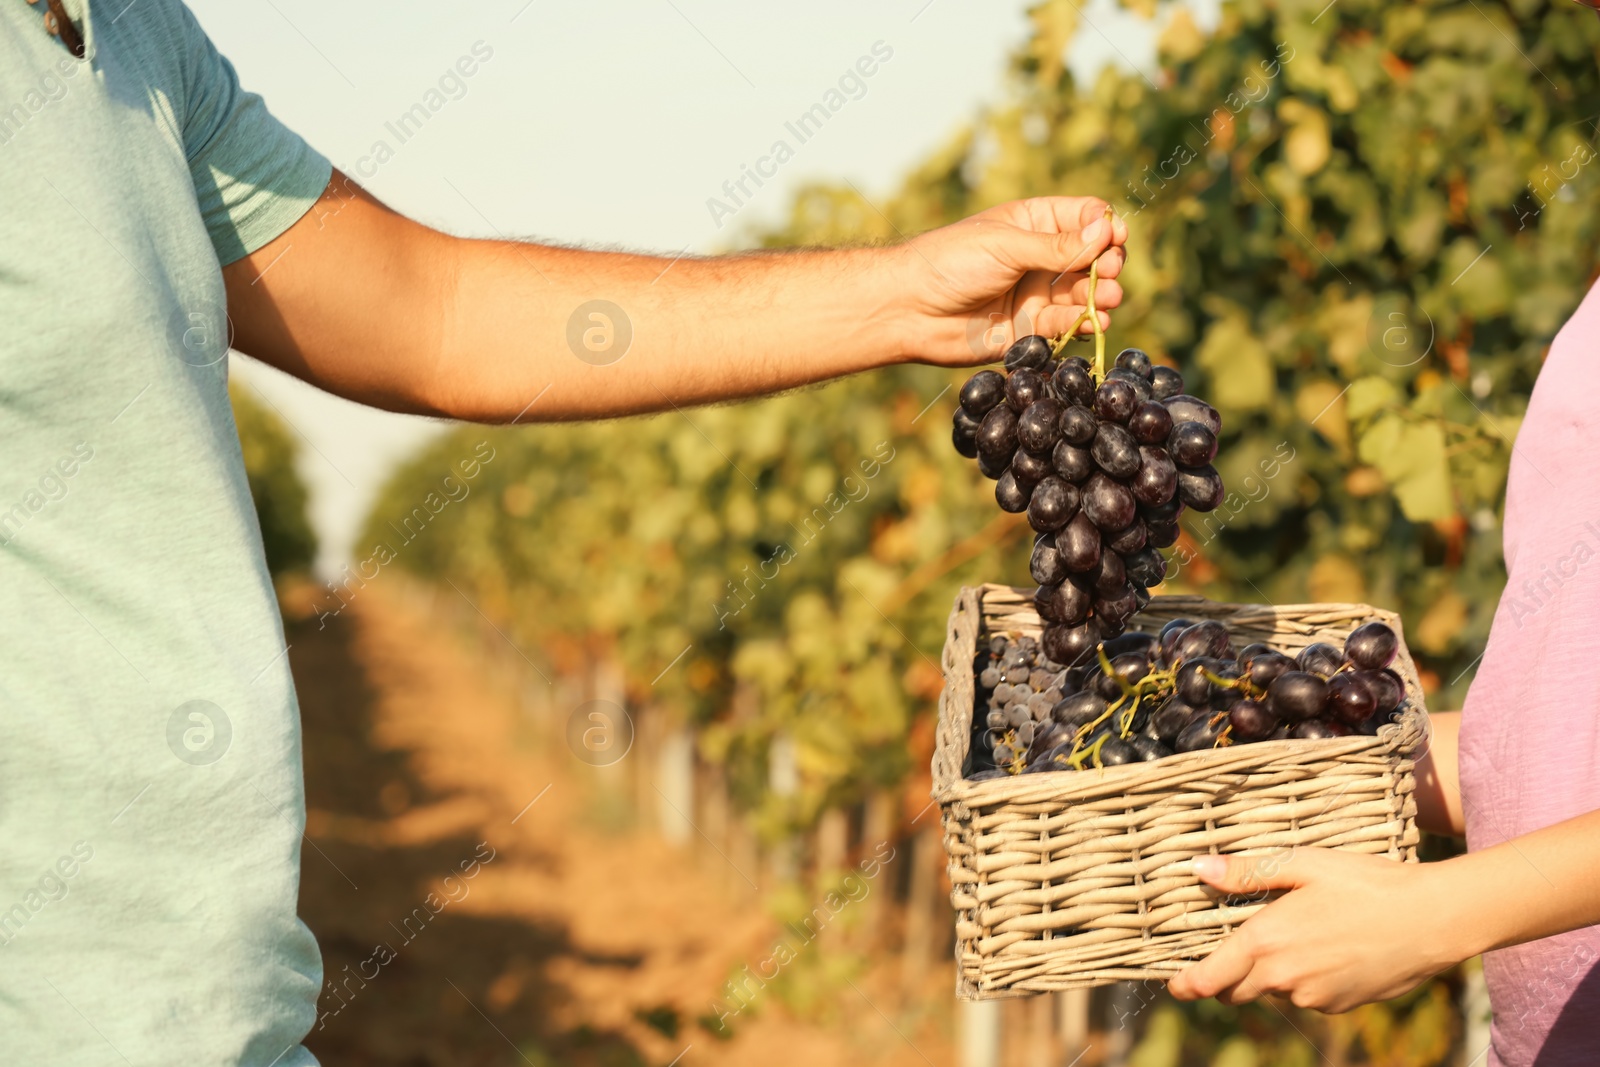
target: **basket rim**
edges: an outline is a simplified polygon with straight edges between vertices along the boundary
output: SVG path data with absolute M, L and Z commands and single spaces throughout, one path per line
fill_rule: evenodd
M 1141 792 L 1154 767 L 1171 773 L 1177 781 L 1201 779 L 1209 774 L 1245 773 L 1282 760 L 1301 756 L 1316 760 L 1357 757 L 1414 758 L 1426 745 L 1431 731 L 1421 686 L 1397 614 L 1371 605 L 1347 603 L 1275 604 L 1232 604 L 1195 595 L 1156 596 L 1132 621 L 1136 622 L 1151 613 L 1170 615 L 1201 609 L 1209 613 L 1233 613 L 1252 623 L 1265 624 L 1304 617 L 1319 619 L 1318 629 L 1333 626 L 1324 619 L 1380 620 L 1394 629 L 1400 645 L 1394 666 L 1404 682 L 1409 704 L 1400 721 L 1381 728 L 1377 736 L 1363 735 L 1322 739 L 1286 739 L 1175 754 L 1157 761 L 1098 769 L 1092 780 L 1085 771 L 1057 771 L 972 782 L 957 773 L 953 780 L 941 781 L 940 756 L 960 755 L 947 765 L 963 766 L 970 743 L 970 729 L 960 739 L 957 753 L 940 752 L 947 744 L 947 729 L 939 729 L 934 760 L 932 798 L 942 806 L 987 807 L 1008 803 L 1072 803 L 1130 793 L 1126 786 L 1138 780 Z M 958 590 L 947 631 L 947 647 L 955 639 L 954 624 L 970 601 L 981 627 L 988 617 L 983 607 L 990 593 L 1001 593 L 1004 600 L 1016 599 L 1027 614 L 1032 612 L 1032 589 L 998 583 L 985 583 Z M 951 691 L 950 669 L 972 671 L 970 654 L 946 665 L 946 695 Z M 942 698 L 938 709 L 941 728 L 953 710 Z

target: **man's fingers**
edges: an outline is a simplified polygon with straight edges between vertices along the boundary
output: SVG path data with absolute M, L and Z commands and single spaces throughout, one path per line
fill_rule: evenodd
M 1040 310 L 1032 326 L 1032 332 L 1048 337 L 1057 337 L 1072 327 L 1086 308 L 1082 305 L 1052 304 Z M 1110 317 L 1107 312 L 1097 308 L 1102 330 L 1110 328 Z M 1079 334 L 1085 336 L 1093 334 L 1093 326 L 1086 318 L 1079 326 Z
M 1031 271 L 1050 272 L 1057 274 L 1085 271 L 1111 244 L 1112 225 L 1100 218 L 1082 229 L 1063 233 L 1047 233 L 1018 228 L 1003 227 L 993 231 L 991 251 L 1000 261 L 1020 274 Z
M 1235 936 L 1227 940 L 1207 958 L 1187 968 L 1169 981 L 1167 990 L 1178 1000 L 1192 1000 L 1215 996 L 1231 987 L 1236 986 L 1247 978 L 1254 964 L 1253 958 L 1246 949 L 1243 938 Z
M 1118 282 L 1101 276 L 1095 290 L 1096 308 L 1114 308 L 1120 306 L 1125 292 Z M 1080 279 L 1072 285 L 1069 293 L 1060 292 L 1065 285 L 1064 281 L 1052 289 L 1052 298 L 1081 306 L 1087 306 L 1089 285 L 1087 279 Z

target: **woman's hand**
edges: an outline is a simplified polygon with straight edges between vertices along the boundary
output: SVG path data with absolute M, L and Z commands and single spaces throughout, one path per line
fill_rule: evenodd
M 1172 978 L 1167 988 L 1180 1001 L 1211 997 L 1236 1005 L 1269 993 L 1285 995 L 1295 1006 L 1340 1013 L 1365 1003 L 1397 997 L 1478 950 L 1465 942 L 1463 922 L 1455 916 L 1449 879 L 1440 877 L 1446 864 L 1404 864 L 1383 858 L 1325 849 L 1301 848 L 1276 856 L 1201 857 L 1194 862 L 1201 880 L 1229 894 L 1256 894 L 1269 889 L 1291 890 L 1249 919 L 1211 955 Z

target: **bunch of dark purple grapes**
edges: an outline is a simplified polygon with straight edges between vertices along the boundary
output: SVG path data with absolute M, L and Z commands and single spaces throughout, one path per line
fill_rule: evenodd
M 1072 666 L 1088 658 L 1100 642 L 1123 633 L 1128 618 L 1148 604 L 1150 587 L 1163 581 L 1167 564 L 1159 550 L 1176 542 L 1182 510 L 1211 511 L 1224 497 L 1223 482 L 1213 466 L 1222 421 L 1214 407 L 1184 392 L 1182 376 L 1137 349 L 1125 349 L 1101 380 L 1080 357 L 1057 358 L 1050 342 L 1040 335 L 1018 340 L 1005 354 L 1006 374 L 984 369 L 965 382 L 954 418 L 953 443 L 962 456 L 976 459 L 980 472 L 996 481 L 995 497 L 1003 511 L 1025 514 L 1036 535 L 1031 564 L 1037 610 L 1046 624 L 1040 641 L 1052 661 Z
M 973 780 L 1155 760 L 1176 753 L 1266 740 L 1331 738 L 1356 734 L 1375 735 L 1382 725 L 1397 720 L 1407 701 L 1401 677 L 1389 667 L 1398 651 L 1399 640 L 1390 627 L 1374 621 L 1355 629 L 1341 650 L 1327 643 L 1313 643 L 1294 656 L 1254 643 L 1235 651 L 1225 625 L 1181 619 L 1167 623 L 1158 634 L 1130 632 L 1100 643 L 1091 665 L 1063 668 L 1032 638 L 993 637 L 977 658 L 975 720 L 967 776 Z

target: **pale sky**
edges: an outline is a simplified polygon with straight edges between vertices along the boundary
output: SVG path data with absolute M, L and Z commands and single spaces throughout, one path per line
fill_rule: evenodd
M 875 201 L 891 194 L 903 174 L 988 106 L 1005 100 L 1007 56 L 1028 36 L 1022 0 L 820 0 L 804 5 L 735 4 L 726 0 L 620 0 L 583 4 L 520 0 L 440 5 L 355 0 L 334 6 L 303 0 L 189 0 L 192 8 L 247 88 L 261 94 L 276 115 L 393 207 L 448 232 L 664 252 L 714 252 L 738 247 L 753 229 L 782 218 L 793 193 L 804 181 L 848 179 Z M 352 541 L 373 495 L 394 466 L 444 424 L 362 409 L 235 355 L 233 370 L 273 404 L 301 437 L 300 469 L 310 488 L 325 574 L 349 559 Z M 719 227 L 706 203 L 785 134 L 784 123 L 808 109 L 874 46 L 893 51 L 850 101 L 729 220 Z M 1068 62 L 1081 78 L 1110 63 L 1153 70 L 1156 26 L 1120 10 L 1112 0 L 1090 0 Z M 404 143 L 388 125 L 441 87 L 446 102 Z M 1193 0 L 1201 25 L 1214 24 L 1216 0 Z M 462 56 L 475 59 L 475 74 L 448 78 Z M 393 156 L 377 164 L 372 149 L 385 141 Z

